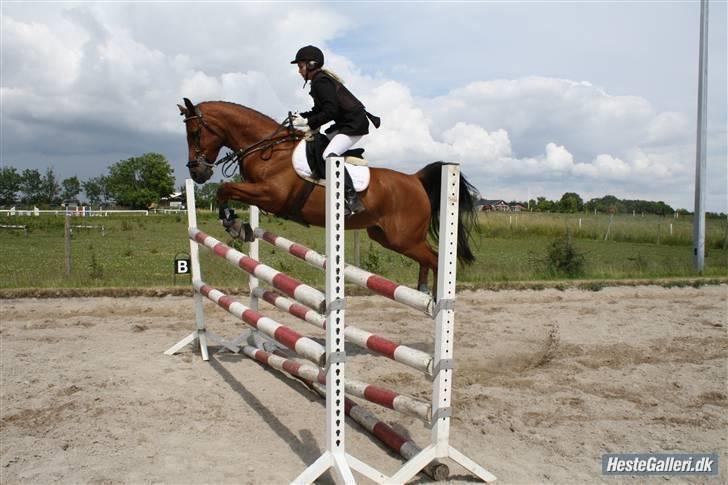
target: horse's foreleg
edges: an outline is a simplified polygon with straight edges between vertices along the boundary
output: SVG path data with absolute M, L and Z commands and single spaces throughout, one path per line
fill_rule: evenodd
M 259 195 L 261 189 L 253 184 L 242 182 L 244 183 L 227 183 L 221 184 L 217 192 L 216 197 L 219 207 L 219 217 L 227 232 L 234 238 L 247 242 L 252 242 L 255 238 L 252 228 L 249 223 L 243 223 L 235 214 L 234 210 L 228 206 L 228 201 L 233 200 L 237 200 L 250 205 L 260 205 L 262 200 Z

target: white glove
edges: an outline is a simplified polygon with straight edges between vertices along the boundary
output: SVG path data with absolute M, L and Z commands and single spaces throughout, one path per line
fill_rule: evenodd
M 295 114 L 292 119 L 292 124 L 294 128 L 304 131 L 309 131 L 310 129 L 308 122 L 308 120 L 299 114 Z

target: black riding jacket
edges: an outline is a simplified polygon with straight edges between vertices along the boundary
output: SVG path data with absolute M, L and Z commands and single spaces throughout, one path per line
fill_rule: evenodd
M 369 132 L 368 126 L 370 118 L 375 126 L 379 127 L 379 119 L 366 112 L 364 105 L 341 83 L 320 69 L 312 78 L 310 94 L 314 102 L 312 110 L 300 114 L 308 120 L 310 129 L 316 129 L 332 120 L 335 124 L 326 131 L 329 132 L 337 131 L 340 133 L 352 136 L 365 135 Z

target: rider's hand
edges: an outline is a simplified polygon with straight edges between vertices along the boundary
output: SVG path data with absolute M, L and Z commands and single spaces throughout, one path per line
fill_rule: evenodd
M 292 123 L 293 127 L 299 130 L 305 131 L 309 131 L 310 129 L 308 122 L 308 120 L 299 114 L 294 114 L 292 119 Z

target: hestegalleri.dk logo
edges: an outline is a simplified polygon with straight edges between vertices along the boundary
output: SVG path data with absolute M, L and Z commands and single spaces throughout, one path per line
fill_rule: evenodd
M 639 453 L 625 454 L 602 454 L 602 474 L 607 475 L 718 475 L 719 467 L 717 453 L 700 453 L 660 454 Z

